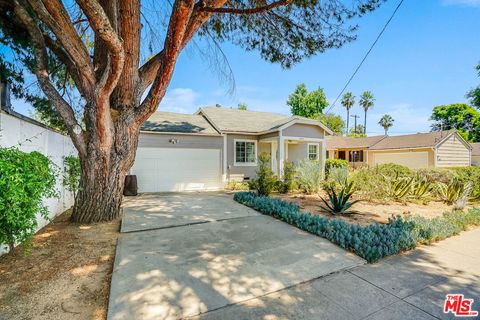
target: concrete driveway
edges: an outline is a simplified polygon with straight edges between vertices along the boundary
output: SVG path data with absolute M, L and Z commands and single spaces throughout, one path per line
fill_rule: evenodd
M 182 194 L 167 194 L 145 195 L 129 199 L 125 202 L 121 236 L 118 243 L 112 281 L 108 315 L 108 319 L 176 319 L 195 316 L 213 311 L 230 310 L 227 306 L 243 303 L 286 290 L 299 290 L 297 285 L 364 264 L 363 260 L 323 239 L 306 233 L 270 217 L 261 215 L 255 211 L 233 201 L 231 195 L 220 193 L 186 193 Z

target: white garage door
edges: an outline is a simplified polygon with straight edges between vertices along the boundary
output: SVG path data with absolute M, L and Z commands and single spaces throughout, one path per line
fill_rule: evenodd
M 221 165 L 220 150 L 208 149 L 184 149 L 162 148 L 138 148 L 135 162 L 130 173 L 137 176 L 139 192 L 158 192 L 181 191 L 206 190 L 216 190 L 222 188 L 221 175 Z
M 374 154 L 374 163 L 377 164 L 393 163 L 406 166 L 413 169 L 420 168 L 424 168 L 428 167 L 428 152 L 400 152 L 396 153 L 378 153 Z

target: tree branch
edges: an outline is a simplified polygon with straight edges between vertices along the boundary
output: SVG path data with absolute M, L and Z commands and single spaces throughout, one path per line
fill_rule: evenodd
M 93 90 L 95 83 L 95 78 L 93 68 L 89 54 L 83 42 L 76 31 L 63 4 L 58 0 L 43 0 L 43 2 L 39 0 L 27 0 L 34 11 L 50 29 L 68 54 L 75 63 L 77 71 L 81 78 L 83 85 L 80 87 L 84 89 L 83 95 L 89 95 L 93 94 Z
M 145 99 L 141 104 L 136 111 L 136 124 L 141 125 L 155 109 L 165 94 L 168 85 L 171 79 L 177 58 L 184 46 L 184 36 L 195 4 L 194 0 L 176 0 L 173 6 L 172 12 L 162 53 L 158 59 L 158 70 L 150 90 Z
M 125 58 L 122 42 L 118 35 L 111 25 L 110 21 L 101 5 L 95 0 L 77 0 L 77 2 L 89 21 L 89 23 L 96 35 L 104 41 L 109 51 L 110 65 L 105 70 L 101 78 L 97 84 L 96 91 L 97 97 L 101 99 L 108 98 L 115 87 L 119 79 L 123 69 Z
M 282 6 L 286 6 L 292 3 L 294 0 L 279 0 L 263 6 L 252 8 L 233 8 L 229 7 L 223 8 L 225 7 L 200 7 L 200 11 L 213 13 L 228 14 L 255 14 L 265 12 Z
M 85 155 L 87 151 L 82 130 L 78 124 L 73 111 L 69 104 L 64 100 L 50 81 L 48 70 L 48 59 L 45 42 L 43 35 L 38 26 L 28 13 L 25 7 L 21 5 L 19 0 L 14 0 L 14 11 L 16 15 L 28 31 L 33 40 L 35 56 L 37 61 L 35 73 L 42 89 L 54 106 L 64 121 L 70 136 L 79 153 Z

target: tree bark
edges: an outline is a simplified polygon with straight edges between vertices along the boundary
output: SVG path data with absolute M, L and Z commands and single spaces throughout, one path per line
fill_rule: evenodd
M 121 212 L 121 205 L 123 197 L 124 183 L 125 177 L 128 171 L 133 164 L 135 157 L 135 151 L 137 147 L 139 134 L 139 128 L 131 125 L 131 117 L 133 117 L 133 112 L 125 112 L 117 118 L 114 128 L 113 142 L 110 149 L 105 151 L 100 148 L 95 144 L 94 139 L 88 146 L 88 153 L 84 156 L 80 155 L 81 171 L 80 184 L 78 193 L 76 197 L 71 219 L 73 222 L 90 223 L 112 220 L 118 218 Z

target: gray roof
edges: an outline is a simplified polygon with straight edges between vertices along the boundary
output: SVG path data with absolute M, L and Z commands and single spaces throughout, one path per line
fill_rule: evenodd
M 480 142 L 476 143 L 470 143 L 470 144 L 472 147 L 472 156 L 480 156 Z
M 392 136 L 375 136 L 363 138 L 343 137 L 339 136 L 327 137 L 326 143 L 328 151 L 329 150 L 355 148 L 363 148 L 371 150 L 405 149 L 416 148 L 432 148 L 456 131 L 451 130 L 449 131 L 440 131 L 425 133 L 419 133 L 406 135 Z
M 141 130 L 146 131 L 161 132 L 184 133 L 190 133 L 210 135 L 220 135 L 211 124 L 201 115 L 197 115 L 163 112 L 156 112 L 142 125 Z
M 328 131 L 330 131 L 324 124 L 317 120 L 296 116 L 290 116 L 281 114 L 246 110 L 232 109 L 221 107 L 203 107 L 197 112 L 203 114 L 209 119 L 216 128 L 222 132 L 256 133 L 260 133 L 271 130 L 277 129 L 283 125 L 296 120 L 304 121 L 322 126 Z

